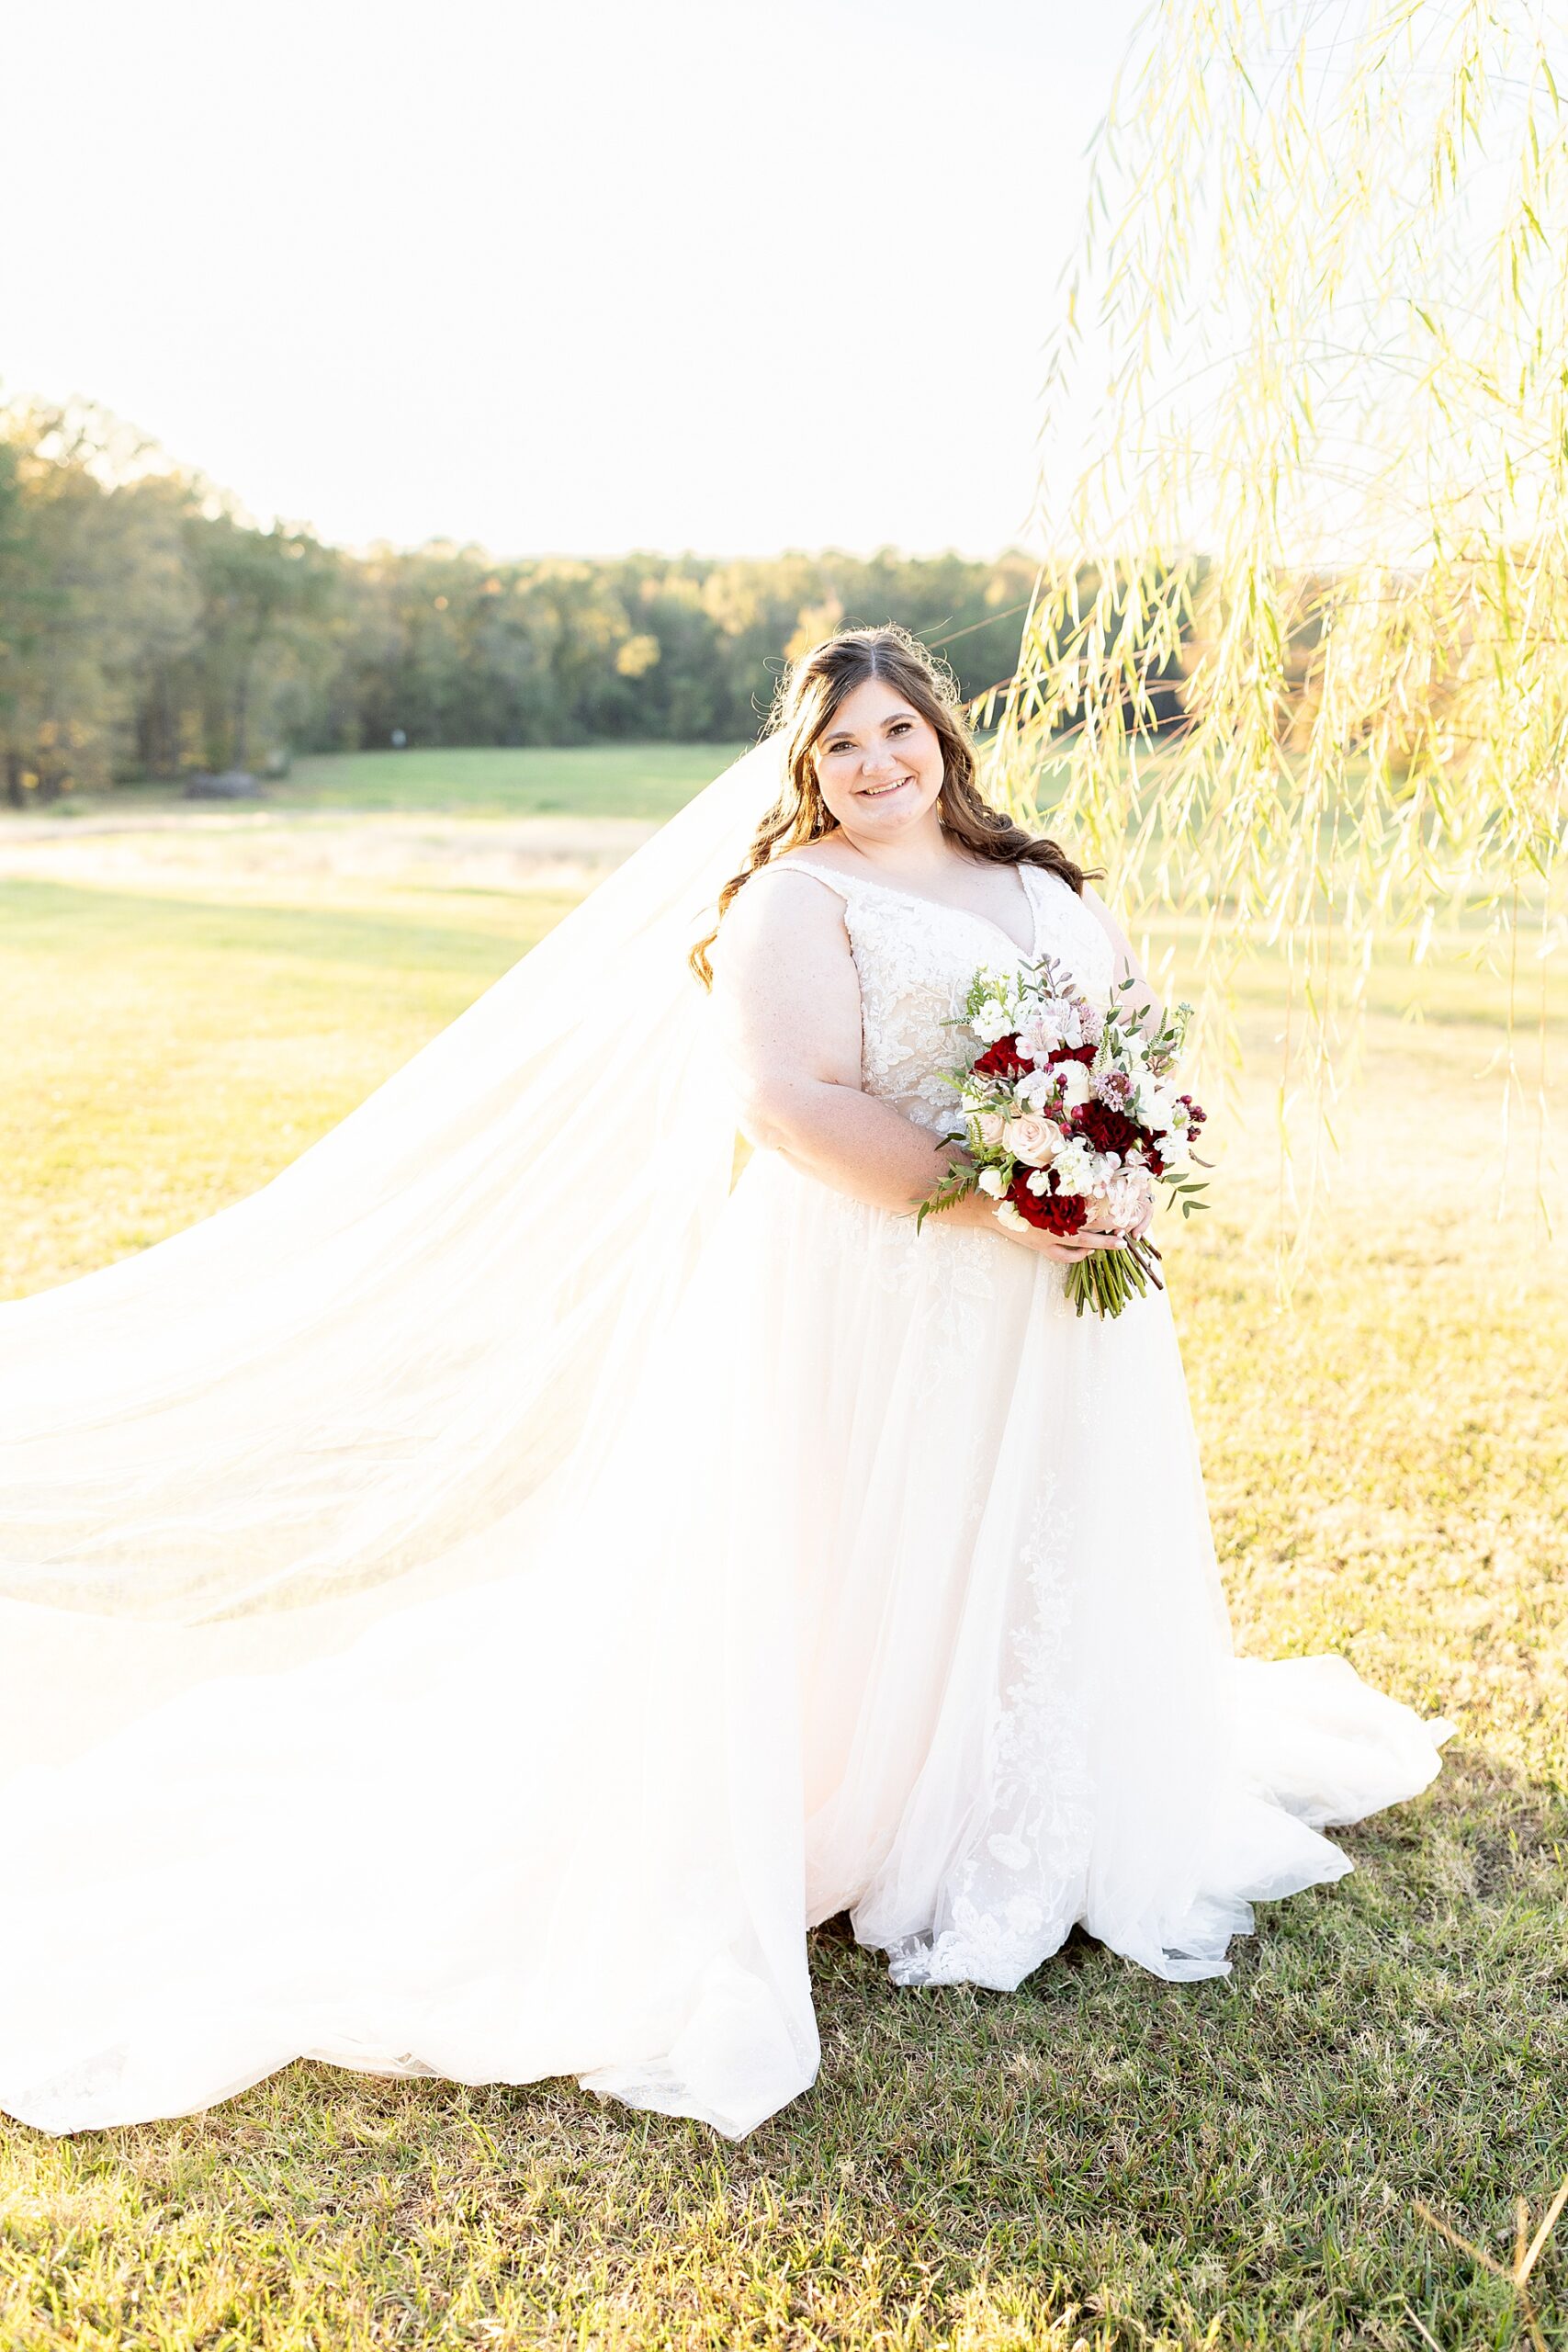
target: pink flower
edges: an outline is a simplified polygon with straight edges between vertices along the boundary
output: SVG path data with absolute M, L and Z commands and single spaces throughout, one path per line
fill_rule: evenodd
M 1003 1128 L 1001 1140 L 1006 1149 L 1016 1159 L 1033 1168 L 1047 1167 L 1055 1157 L 1061 1146 L 1063 1136 L 1055 1123 L 1044 1117 L 1025 1113 L 1009 1120 Z
M 1146 1229 L 1154 1209 L 1154 1182 L 1147 1171 L 1138 1169 L 1125 1169 L 1111 1178 L 1100 1193 L 1097 1193 L 1090 1204 L 1088 1222 L 1094 1230 L 1137 1236 Z

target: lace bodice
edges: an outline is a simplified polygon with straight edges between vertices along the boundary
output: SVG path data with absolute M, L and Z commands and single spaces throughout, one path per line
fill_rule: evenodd
M 976 969 L 1014 970 L 1028 960 L 1016 943 L 991 920 L 859 875 L 852 876 L 798 854 L 789 856 L 786 869 L 809 874 L 841 898 L 862 996 L 862 1080 L 865 1091 L 888 1100 L 913 1121 L 940 1134 L 955 1125 L 953 1091 L 944 1078 L 963 1057 L 963 1042 L 952 1027 Z M 1050 954 L 1085 993 L 1103 1002 L 1115 977 L 1113 951 L 1102 925 L 1068 885 L 1044 868 L 1025 865 L 1018 868 L 1033 918 L 1032 956 Z

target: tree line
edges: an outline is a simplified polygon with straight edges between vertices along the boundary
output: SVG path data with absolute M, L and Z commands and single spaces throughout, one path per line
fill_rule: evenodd
M 284 765 L 292 754 L 392 745 L 561 744 L 610 738 L 736 741 L 756 732 L 784 659 L 842 622 L 897 620 L 945 650 L 965 695 L 979 695 L 1011 675 L 1034 572 L 1029 559 L 787 554 L 758 561 L 637 554 L 602 561 L 545 557 L 499 562 L 479 548 L 445 544 L 352 555 L 298 527 L 257 528 L 200 478 L 173 466 L 100 411 L 23 405 L 0 417 L 0 791 L 18 806 L 124 780 Z

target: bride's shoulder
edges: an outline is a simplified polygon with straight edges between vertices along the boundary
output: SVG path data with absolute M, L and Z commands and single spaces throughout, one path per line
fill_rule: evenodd
M 784 853 L 753 871 L 730 901 L 720 926 L 718 942 L 733 976 L 742 969 L 775 963 L 782 957 L 842 956 L 848 945 L 843 902 L 828 879 L 826 866 L 795 865 L 794 853 Z
M 829 859 L 812 850 L 781 852 L 753 871 L 731 904 L 731 915 L 749 900 L 756 922 L 809 920 L 812 910 L 841 928 L 845 878 Z

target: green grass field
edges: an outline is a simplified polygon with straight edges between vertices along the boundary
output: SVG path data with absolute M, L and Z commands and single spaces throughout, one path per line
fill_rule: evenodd
M 659 742 L 560 747 L 409 749 L 300 757 L 287 776 L 265 784 L 265 805 L 282 810 L 344 809 L 372 812 L 434 812 L 491 817 L 570 814 L 661 820 L 673 813 L 747 746 Z M 42 812 L 89 817 L 186 807 L 179 789 L 163 782 L 117 786 L 110 795 L 75 794 Z
M 288 777 L 272 789 L 279 807 L 450 810 L 474 815 L 554 814 L 664 819 L 720 772 L 745 746 L 659 743 L 549 748 L 378 752 L 299 760 Z
M 1393 957 L 1376 973 L 1364 1070 L 1291 1309 L 1277 1302 L 1272 1097 L 1279 974 L 1260 967 L 1240 1006 L 1249 1066 L 1215 1124 L 1215 1211 L 1171 1238 L 1172 1284 L 1241 1647 L 1267 1655 L 1339 1648 L 1376 1682 L 1460 1724 L 1442 1777 L 1425 1799 L 1342 1836 L 1356 1873 L 1263 1913 L 1228 1982 L 1170 1987 L 1077 1939 L 1016 1995 L 896 1992 L 874 1957 L 827 1930 L 813 1944 L 825 2063 L 818 2088 L 738 2147 L 688 2123 L 628 2115 L 562 2084 L 515 2089 L 378 2082 L 301 2064 L 207 2117 L 57 2143 L 0 2126 L 0 2347 L 12 2352 L 185 2352 L 186 2346 L 353 2352 L 372 2346 L 791 2346 L 791 2352 L 1070 2352 L 1073 2346 L 1465 2347 L 1524 2343 L 1515 2297 L 1418 2217 L 1421 2199 L 1495 2256 L 1511 2253 L 1517 2193 L 1539 2212 L 1568 2165 L 1568 1485 L 1562 1396 L 1568 1333 L 1562 1251 L 1531 1213 L 1531 1143 L 1521 1134 L 1506 1174 L 1461 1125 L 1497 1103 L 1500 983 L 1452 964 L 1415 984 Z M 469 1000 L 570 903 L 547 871 L 505 890 L 277 870 L 226 887 L 220 857 L 164 885 L 156 843 L 136 870 L 6 872 L 0 897 L 7 1082 L 0 1098 L 0 1293 L 18 1294 L 145 1244 L 265 1180 Z M 1568 2218 L 1536 2274 L 1544 2340 L 1568 2346 Z M 439 1866 L 411 1857 L 410 1900 L 440 1901 Z M 614 813 L 610 770 L 584 795 Z

